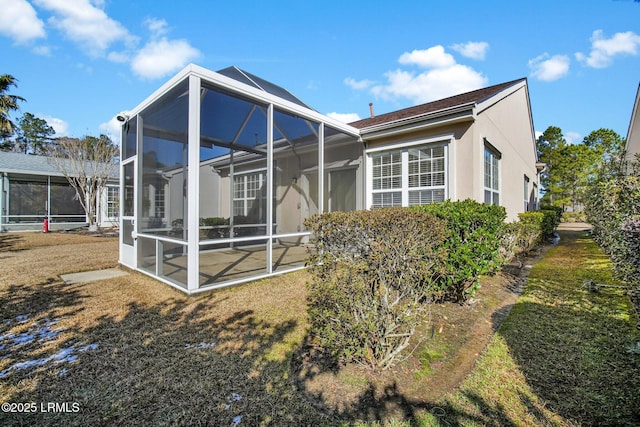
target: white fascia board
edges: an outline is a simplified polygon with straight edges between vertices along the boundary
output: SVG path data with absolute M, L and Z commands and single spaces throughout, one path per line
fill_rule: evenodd
M 310 109 L 304 108 L 299 105 L 266 92 L 244 84 L 228 77 L 194 64 L 190 64 L 168 81 L 130 112 L 132 117 L 137 114 L 153 102 L 158 99 L 190 75 L 194 75 L 200 77 L 202 81 L 216 85 L 249 98 L 269 104 L 274 104 L 279 108 L 308 119 L 319 122 L 323 122 L 328 125 L 355 137 L 359 137 L 360 134 L 358 129 L 332 118 Z
M 191 64 L 176 74 L 176 75 L 166 82 L 149 96 L 134 108 L 128 111 L 131 117 L 136 115 L 153 103 L 155 101 L 160 98 L 172 89 L 178 84 L 188 77 L 190 70 Z
M 475 121 L 476 115 L 475 102 L 452 108 L 412 117 L 408 119 L 394 121 L 361 129 L 360 131 L 364 140 L 368 140 L 416 131 L 436 126 L 441 126 L 445 124 L 451 124 L 468 121 Z
M 640 125 L 640 117 L 638 117 L 640 114 L 640 84 L 639 84 L 635 99 L 635 101 L 632 112 L 627 134 L 626 138 L 625 149 L 626 152 L 629 152 L 630 148 L 630 144 L 633 136 L 635 132 L 636 125 L 636 121 L 639 121 L 638 125 Z M 637 138 L 640 144 L 640 135 L 639 134 Z
M 28 176 L 42 176 L 47 177 L 45 176 L 60 177 L 65 177 L 65 175 L 59 172 L 41 172 L 33 170 L 15 169 L 2 169 L 1 172 L 9 174 L 12 174 Z

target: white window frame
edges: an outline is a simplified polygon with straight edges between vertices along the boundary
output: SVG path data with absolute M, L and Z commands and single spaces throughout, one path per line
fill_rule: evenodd
M 449 187 L 450 187 L 450 176 L 452 173 L 452 159 L 453 155 L 450 151 L 454 137 L 452 133 L 431 138 L 409 141 L 372 148 L 365 150 L 367 163 L 366 173 L 367 179 L 366 205 L 368 209 L 373 208 L 373 194 L 379 194 L 400 192 L 401 196 L 401 202 L 399 206 L 409 206 L 409 193 L 413 191 L 428 190 L 444 190 L 443 201 L 451 198 Z M 444 184 L 442 185 L 423 187 L 409 187 L 409 150 L 423 147 L 434 148 L 441 146 L 444 148 Z M 374 156 L 381 153 L 392 153 L 398 151 L 401 155 L 401 184 L 399 188 L 373 190 L 373 172 L 374 171 L 373 160 Z
M 255 175 L 259 175 L 258 190 L 267 184 L 267 171 L 266 167 L 261 169 L 255 169 L 234 174 L 232 185 L 232 202 L 231 211 L 233 216 L 237 216 L 235 207 L 237 202 L 242 202 L 242 209 L 243 211 L 242 216 L 247 216 L 249 211 L 249 202 L 256 200 L 256 197 L 248 197 L 248 177 Z M 242 178 L 242 197 L 236 197 L 236 179 Z M 266 211 L 263 215 L 266 221 Z M 268 197 L 265 192 L 264 198 Z
M 119 215 L 119 205 L 120 195 L 119 197 L 120 190 L 119 186 L 112 185 L 108 185 L 106 188 L 107 192 L 106 197 L 106 214 L 108 218 L 117 218 Z
M 501 191 L 501 184 L 500 179 L 502 174 L 501 171 L 501 153 L 485 139 L 483 155 L 483 199 L 485 203 L 487 203 L 499 206 L 502 200 Z M 489 155 L 489 173 L 487 173 L 487 155 Z M 487 178 L 489 178 L 489 185 L 487 185 Z M 487 199 L 489 194 L 489 202 Z

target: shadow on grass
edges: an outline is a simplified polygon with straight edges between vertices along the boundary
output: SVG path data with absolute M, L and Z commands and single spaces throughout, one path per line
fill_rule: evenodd
M 19 235 L 6 233 L 0 233 L 0 252 L 10 251 L 16 244 L 22 241 L 22 239 Z
M 3 426 L 32 425 L 44 426 L 129 425 L 320 425 L 333 422 L 312 408 L 298 393 L 289 375 L 287 362 L 275 361 L 268 357 L 269 351 L 297 326 L 294 320 L 272 323 L 257 319 L 251 310 L 230 311 L 225 318 L 212 318 L 211 310 L 226 301 L 214 295 L 197 300 L 186 298 L 148 306 L 131 302 L 123 315 L 106 315 L 90 320 L 90 324 L 58 327 L 89 303 L 75 288 L 59 283 L 44 283 L 27 290 L 9 289 L 0 299 L 4 320 L 0 327 L 0 393 L 3 403 L 35 402 L 36 413 L 2 413 L 0 422 Z M 55 318 L 55 311 L 65 309 L 65 319 Z

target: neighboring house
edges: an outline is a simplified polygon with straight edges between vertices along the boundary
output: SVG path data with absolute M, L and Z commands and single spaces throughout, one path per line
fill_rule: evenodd
M 191 64 L 126 115 L 120 115 L 123 125 L 121 160 L 121 229 L 120 262 L 189 293 L 194 293 L 304 268 L 310 234 L 303 221 L 315 213 L 400 205 L 405 206 L 468 198 L 504 206 L 510 221 L 520 212 L 537 208 L 539 183 L 533 126 L 526 79 L 521 79 L 442 100 L 346 124 L 314 111 L 285 89 L 232 66 L 216 73 Z
M 46 157 L 26 154 L 0 151 L 0 231 L 42 231 L 44 219 L 48 219 L 50 230 L 57 230 L 81 227 L 88 224 L 86 215 L 76 196 L 75 190 L 71 187 L 64 176 Z M 118 177 L 114 176 L 99 201 L 98 217 L 98 225 L 102 227 L 118 226 L 118 213 L 119 194 Z
M 632 112 L 629 126 L 626 141 L 626 158 L 628 162 L 635 160 L 635 156 L 640 154 L 640 84 L 639 86 L 636 95 L 635 101 Z

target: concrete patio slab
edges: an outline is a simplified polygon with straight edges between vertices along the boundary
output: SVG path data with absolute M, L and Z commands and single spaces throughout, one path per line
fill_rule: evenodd
M 65 282 L 67 284 L 71 284 L 91 282 L 101 280 L 109 279 L 122 276 L 128 275 L 129 273 L 122 270 L 115 268 L 110 269 L 100 270 L 77 273 L 69 274 L 65 274 L 60 276 Z

